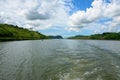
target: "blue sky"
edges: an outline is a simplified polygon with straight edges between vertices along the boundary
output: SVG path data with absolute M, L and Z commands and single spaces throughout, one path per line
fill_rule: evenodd
M 67 37 L 77 35 L 88 35 L 106 32 L 120 32 L 120 0 L 11 0 L 0 0 L 0 6 L 1 4 L 0 11 L 0 23 L 3 23 L 17 25 L 21 27 L 26 28 L 28 29 L 33 28 L 33 30 L 38 31 L 44 34 L 49 35 L 61 35 L 65 37 Z
M 83 10 L 87 10 L 85 9 L 91 7 L 91 2 L 92 4 L 93 0 L 73 0 L 72 3 L 74 6 L 74 7 L 73 11 Z M 74 9 L 75 9 L 76 10 L 74 10 Z
M 89 35 L 98 33 L 109 32 L 113 32 L 111 31 L 116 32 L 116 30 L 112 29 L 114 30 L 108 30 L 111 28 L 107 27 L 109 28 L 106 28 L 105 23 L 108 22 L 112 22 L 112 18 L 110 17 L 100 17 L 102 18 L 98 18 L 100 19 L 95 22 L 95 23 L 99 25 L 92 25 L 92 27 L 89 27 L 94 29 L 85 28 L 82 28 L 78 31 L 67 31 L 61 28 L 57 30 L 52 28 L 44 30 L 40 30 L 40 32 L 45 33 L 48 35 L 50 34 L 52 35 L 56 34 L 55 35 L 57 34 L 58 35 L 63 35 L 65 37 L 77 35 Z M 92 3 L 96 0 L 72 0 L 72 4 L 73 6 L 69 12 L 69 15 L 72 15 L 78 11 L 82 11 L 87 12 L 86 10 L 90 8 L 93 8 L 95 6 L 92 6 Z M 113 3 L 111 2 L 108 0 L 107 0 L 102 1 L 106 4 L 108 4 Z M 103 30 L 100 28 L 98 27 L 100 27 L 102 26 L 104 27 L 101 27 L 105 29 Z M 107 25 L 107 26 L 111 26 L 109 25 Z M 104 25 L 100 25 L 103 24 L 104 24 Z M 95 27 L 97 28 L 94 28 Z
M 93 0 L 72 0 L 72 3 L 74 7 L 73 8 L 72 10 L 71 8 L 70 15 L 71 15 L 75 12 L 79 10 L 84 10 L 84 12 L 87 8 L 91 7 L 91 2 L 92 4 Z
M 51 29 L 40 30 L 40 32 L 48 35 L 57 35 L 55 34 L 59 35 L 63 35 L 65 37 L 77 35 L 91 35 L 89 34 L 94 33 L 90 30 L 82 30 L 78 32 L 79 31 L 69 31 L 65 32 L 67 31 L 63 29 L 57 29 L 57 30 L 53 28 L 49 28 Z M 86 9 L 91 7 L 91 3 L 95 0 L 72 0 L 73 8 L 69 11 L 69 15 L 71 15 L 77 11 L 80 10 L 86 11 Z
M 67 31 L 61 28 L 57 29 L 51 28 L 50 29 L 40 30 L 41 33 L 44 33 L 48 35 L 63 35 L 65 37 L 77 35 L 89 35 L 94 34 L 94 31 L 88 29 L 84 29 L 84 28 L 79 31 Z M 72 0 L 72 2 L 73 8 L 69 11 L 69 15 L 71 15 L 80 10 L 81 11 L 86 11 L 86 9 L 92 7 L 91 5 L 94 0 Z M 104 23 L 106 21 L 111 21 L 111 19 L 109 18 L 103 18 L 99 20 L 99 23 Z M 110 1 L 106 0 L 107 3 Z

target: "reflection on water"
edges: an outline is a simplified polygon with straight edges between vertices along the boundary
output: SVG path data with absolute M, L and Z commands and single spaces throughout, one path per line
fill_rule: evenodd
M 39 40 L 36 40 L 32 41 L 22 41 L 4 42 L 0 42 L 0 80 L 120 80 L 120 41 L 105 41 L 85 40 L 45 40 L 43 41 Z

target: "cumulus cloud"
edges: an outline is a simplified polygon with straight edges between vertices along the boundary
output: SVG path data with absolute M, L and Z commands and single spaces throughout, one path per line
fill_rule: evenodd
M 107 4 L 104 5 L 104 11 L 103 15 L 106 17 L 111 18 L 115 17 L 120 16 L 120 0 L 115 0 L 111 1 L 111 3 Z
M 4 23 L 4 19 L 0 16 L 0 23 Z
M 45 20 L 50 18 L 50 15 L 47 13 L 45 13 L 41 14 L 36 11 L 28 11 L 30 12 L 26 15 L 27 19 L 32 20 L 40 20 L 38 19 L 42 20 Z
M 92 3 L 92 7 L 86 9 L 88 10 L 84 11 L 78 11 L 71 16 L 70 15 L 70 20 L 69 24 L 74 27 L 75 26 L 77 26 L 81 28 L 85 26 L 87 26 L 87 24 L 91 23 L 97 20 L 101 17 L 102 8 L 101 7 L 103 4 L 102 0 L 96 0 Z
M 74 7 L 72 4 L 72 0 L 11 0 L 0 0 L 0 6 L 1 4 L 0 11 L 0 23 L 4 23 L 17 25 L 26 28 L 33 28 L 33 30 L 39 30 L 54 27 L 62 27 L 61 29 L 66 26 L 67 28 L 64 29 L 68 30 L 72 30 L 79 31 L 79 29 L 84 28 L 88 29 L 92 29 L 96 32 L 98 32 L 106 30 L 111 31 L 116 27 L 120 27 L 120 0 L 107 0 L 107 1 L 103 0 L 94 0 L 92 3 L 90 8 L 88 8 L 84 11 L 79 10 L 75 12 L 71 15 L 68 13 L 73 9 L 70 9 Z M 102 22 L 100 20 L 102 19 L 107 19 Z M 108 1 L 109 1 L 109 3 L 107 2 Z
M 101 29 L 104 29 L 102 26 L 107 27 L 108 31 L 113 31 L 111 30 L 115 27 L 120 27 L 120 1 L 118 0 L 110 0 L 110 3 L 106 3 L 106 1 L 104 0 L 94 0 L 92 4 L 91 5 L 92 7 L 86 9 L 86 11 L 82 11 L 80 10 L 75 13 L 72 13 L 74 14 L 70 16 L 70 20 L 69 22 L 70 28 L 75 30 L 78 29 L 86 27 L 89 27 L 90 29 L 90 26 L 93 26 L 97 28 L 95 29 L 100 29 L 98 28 L 95 26 L 99 25 L 97 26 L 101 27 Z M 112 20 L 105 20 L 104 22 L 100 22 L 100 20 L 103 18 L 110 19 Z M 94 24 L 95 24 L 97 25 L 93 25 Z M 98 31 L 100 30 L 95 30 Z M 75 28 L 77 29 L 74 29 Z
M 9 0 L 0 0 L 0 6 L 1 4 L 0 11 L 0 17 L 1 15 L 0 20 L 3 24 L 4 23 L 12 24 L 20 26 L 27 28 L 32 28 L 36 30 L 45 29 L 53 26 L 60 25 L 65 26 L 66 24 L 67 26 L 66 21 L 68 21 L 69 17 L 68 13 L 70 9 L 69 5 L 71 1 L 72 0 L 11 0 L 13 1 Z

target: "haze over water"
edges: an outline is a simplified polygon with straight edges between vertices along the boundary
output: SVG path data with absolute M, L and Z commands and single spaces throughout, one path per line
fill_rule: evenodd
M 61 40 L 47 40 L 41 41 L 41 40 L 21 41 L 1 42 L 0 43 L 0 80 L 120 80 L 120 41 L 115 41 L 95 40 L 71 40 L 63 39 Z

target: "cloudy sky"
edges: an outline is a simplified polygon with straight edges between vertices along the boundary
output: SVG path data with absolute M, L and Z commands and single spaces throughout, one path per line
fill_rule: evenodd
M 63 35 L 64 37 L 76 35 L 89 35 L 97 33 L 108 32 L 120 32 L 120 0 L 0 0 L 0 23 L 4 23 L 11 24 L 30 29 L 31 28 L 40 32 L 47 35 Z

